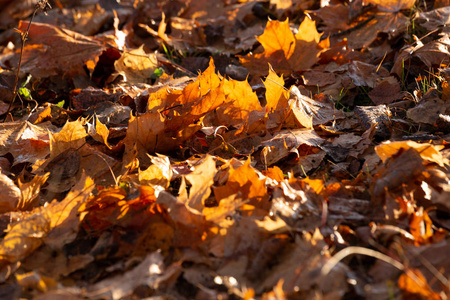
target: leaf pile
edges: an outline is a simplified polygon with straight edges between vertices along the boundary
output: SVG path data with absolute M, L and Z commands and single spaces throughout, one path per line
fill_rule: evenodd
M 53 8 L 45 13 L 38 11 L 32 22 L 26 21 L 40 1 L 5 1 L 0 12 L 0 113 L 3 121 L 0 125 L 0 294 L 2 299 L 138 299 L 150 297 L 173 299 L 342 299 L 369 298 L 444 299 L 449 292 L 450 166 L 450 104 L 450 41 L 448 23 L 450 11 L 446 1 L 375 0 L 365 1 L 220 1 L 50 1 Z M 20 89 L 9 111 L 18 64 Z M 21 43 L 17 31 L 28 34 L 20 61 Z

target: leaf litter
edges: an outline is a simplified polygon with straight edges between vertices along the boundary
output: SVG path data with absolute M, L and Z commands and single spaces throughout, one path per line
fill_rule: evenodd
M 449 292 L 449 150 L 450 118 L 446 102 L 449 98 L 448 7 L 443 1 L 356 1 L 333 3 L 306 1 L 54 1 L 51 8 L 42 1 L 4 1 L 0 14 L 0 111 L 3 122 L 0 126 L 0 295 L 6 299 L 138 299 L 156 297 L 163 299 L 346 299 L 363 298 L 446 299 Z M 15 86 L 19 89 L 12 103 Z

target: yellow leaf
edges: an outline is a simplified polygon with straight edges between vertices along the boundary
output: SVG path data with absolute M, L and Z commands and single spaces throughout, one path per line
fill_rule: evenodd
M 444 166 L 444 164 L 448 164 L 448 162 L 442 155 L 439 151 L 445 147 L 442 145 L 434 145 L 427 143 L 419 143 L 412 141 L 397 141 L 395 142 L 387 142 L 375 147 L 375 150 L 380 159 L 384 162 L 390 157 L 394 155 L 401 149 L 407 150 L 410 148 L 414 148 L 420 155 L 423 159 L 427 161 L 436 163 L 441 166 Z

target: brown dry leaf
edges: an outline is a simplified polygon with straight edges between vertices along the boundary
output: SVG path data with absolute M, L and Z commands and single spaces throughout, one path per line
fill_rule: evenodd
M 174 238 L 175 234 L 173 224 L 169 225 L 164 222 L 151 222 L 143 232 L 140 232 L 140 235 L 133 250 L 133 256 L 144 256 L 150 252 L 161 251 L 163 255 L 167 255 L 169 250 L 173 247 Z
M 70 99 L 74 109 L 80 110 L 84 109 L 88 110 L 92 110 L 97 114 L 101 114 L 101 109 L 109 104 L 104 102 L 117 102 L 122 93 L 113 93 L 105 91 L 106 90 L 90 87 L 83 89 L 76 89 L 71 91 Z
M 43 172 L 50 172 L 50 176 L 48 180 L 48 185 L 46 189 L 52 192 L 58 193 L 68 191 L 77 181 L 77 175 L 80 169 L 80 154 L 77 150 L 73 148 L 69 148 L 57 156 L 53 159 L 46 162 L 44 167 Z
M 404 10 L 409 9 L 414 6 L 415 2 L 414 0 L 368 0 L 364 2 L 367 4 L 377 5 L 378 9 L 378 10 L 382 11 L 393 12 L 399 12 L 400 10 Z
M 98 298 L 107 299 L 119 300 L 131 295 L 136 288 L 140 286 L 145 286 L 154 289 L 158 289 L 158 287 L 171 279 L 171 277 L 177 277 L 181 271 L 181 265 L 175 264 L 167 268 L 164 267 L 164 258 L 160 251 L 149 253 L 136 267 L 121 274 L 100 281 L 88 287 L 85 295 L 89 298 L 100 299 Z
M 345 75 L 349 77 L 354 85 L 359 86 L 365 86 L 373 88 L 375 87 L 382 77 L 387 77 L 389 74 L 387 70 L 371 64 L 360 61 L 353 61 L 347 64 L 339 69 L 345 68 L 349 71 Z
M 376 39 L 379 33 L 383 32 L 388 35 L 388 40 L 398 37 L 404 32 L 406 27 L 409 23 L 409 19 L 397 10 L 403 9 L 411 5 L 411 1 L 394 0 L 394 1 L 375 0 L 364 2 L 364 6 L 369 3 L 378 4 L 378 10 L 375 14 L 370 12 L 355 17 L 351 17 L 352 11 L 357 4 L 351 6 L 337 5 L 327 5 L 312 13 L 322 19 L 325 25 L 324 32 L 329 35 L 338 34 L 336 37 L 331 36 L 333 46 L 337 40 L 346 40 L 351 49 L 357 49 L 366 48 L 372 44 Z M 349 29 L 348 33 L 344 32 Z
M 303 145 L 306 145 L 308 147 L 319 147 L 325 141 L 317 135 L 313 130 L 303 129 L 294 129 L 292 130 L 285 130 L 277 132 L 274 137 L 269 140 L 263 142 L 260 144 L 264 147 L 261 153 L 261 161 L 267 165 L 271 165 L 277 162 L 286 157 L 291 153 L 296 153 L 298 156 L 298 148 Z
M 299 28 L 299 32 L 294 36 L 290 29 L 288 18 L 284 22 L 274 21 L 268 21 L 263 34 L 257 38 L 264 48 L 264 52 L 259 54 L 249 55 L 245 57 L 239 57 L 241 63 L 255 75 L 264 75 L 268 73 L 268 63 L 279 73 L 289 74 L 296 71 L 308 69 L 316 63 L 322 50 L 319 45 L 320 35 L 315 28 L 315 22 L 306 17 Z
M 22 198 L 22 194 L 20 188 L 15 185 L 14 181 L 4 174 L 0 172 L 0 213 L 10 212 L 16 209 L 19 203 Z
M 33 1 L 19 2 L 14 1 L 2 0 L 0 4 L 2 8 L 0 12 L 0 25 L 2 28 L 6 28 L 11 25 L 12 22 L 25 18 L 31 14 L 37 1 Z
M 14 164 L 25 162 L 32 162 L 45 157 L 50 153 L 49 138 L 49 133 L 48 129 L 52 130 L 53 127 L 48 124 L 33 125 L 26 121 L 20 121 L 18 122 L 0 123 L 0 155 L 4 155 L 9 152 L 14 156 Z
M 319 151 L 318 149 L 314 150 L 320 152 L 315 153 L 315 152 L 308 154 L 305 156 L 301 156 L 296 160 L 292 163 L 296 163 L 293 166 L 289 165 L 286 169 L 293 172 L 295 176 L 307 176 L 307 173 L 314 169 L 318 168 L 324 159 L 327 154 L 325 151 Z
M 333 140 L 332 145 L 332 150 L 335 154 L 330 157 L 339 157 L 341 162 L 341 155 L 342 157 L 342 161 L 346 159 L 347 155 L 351 155 L 356 158 L 360 152 L 356 148 L 363 139 L 364 138 L 353 133 L 347 133 L 341 135 Z M 341 152 L 337 154 L 336 152 Z
M 218 233 L 211 241 L 209 245 L 209 252 L 218 257 L 235 257 L 237 253 L 244 253 L 244 251 L 257 251 L 264 240 L 268 238 L 271 234 L 259 227 L 254 217 L 250 216 L 243 216 L 237 221 L 231 219 L 231 225 L 226 228 L 220 228 Z M 234 264 L 232 269 L 224 267 L 217 272 L 221 275 L 230 276 L 243 279 L 244 272 L 246 271 L 248 258 L 244 255 L 244 264 L 238 260 L 238 266 Z
M 1 115 L 5 114 L 8 110 L 9 106 L 10 105 L 4 102 L 5 101 L 0 101 L 0 115 Z
M 156 199 L 155 190 L 149 186 L 138 186 L 135 194 L 128 196 L 124 190 L 120 188 L 111 188 L 103 190 L 96 196 L 90 198 L 88 202 L 79 209 L 80 214 L 83 221 L 82 225 L 85 230 L 93 234 L 107 230 L 112 230 L 117 226 L 124 228 L 125 232 L 119 234 L 119 239 L 117 242 L 119 247 L 117 256 L 126 255 L 135 250 L 132 243 L 137 241 L 138 235 L 133 236 L 131 241 L 126 239 L 125 233 L 130 232 L 144 232 L 151 224 L 155 224 L 159 222 L 166 222 L 167 215 L 162 206 L 156 203 Z M 144 241 L 142 241 L 143 248 L 147 248 Z M 127 195 L 129 199 L 126 199 Z
M 277 258 L 281 251 L 285 249 L 291 241 L 291 238 L 286 234 L 277 234 L 267 239 L 262 243 L 247 272 L 247 276 L 252 280 L 258 279 L 269 267 L 273 260 Z
M 447 167 L 450 153 L 446 142 L 420 143 L 399 140 L 409 131 L 418 140 L 446 138 L 449 91 L 448 29 L 446 23 L 447 9 L 430 12 L 427 6 L 421 16 L 408 16 L 413 0 L 352 1 L 342 4 L 302 0 L 226 0 L 220 1 L 145 0 L 101 1 L 96 6 L 84 1 L 58 0 L 48 22 L 71 28 L 74 18 L 83 32 L 102 31 L 94 40 L 50 25 L 35 23 L 25 48 L 24 71 L 33 75 L 27 87 L 36 101 L 17 101 L 0 130 L 1 200 L 0 229 L 4 231 L 0 246 L 0 294 L 17 297 L 110 299 L 164 297 L 205 299 L 226 297 L 275 299 L 320 298 L 338 299 L 348 297 L 373 298 L 392 291 L 385 280 L 399 277 L 398 269 L 392 274 L 387 266 L 365 268 L 366 273 L 351 272 L 341 262 L 326 276 L 319 271 L 330 259 L 329 249 L 374 242 L 410 269 L 393 288 L 397 296 L 434 298 L 434 290 L 444 295 L 448 284 L 448 219 L 450 187 Z M 0 72 L 0 101 L 9 102 L 19 50 L 11 29 L 0 36 L 0 68 L 7 71 Z M 13 0 L 0 0 L 0 16 L 18 6 Z M 159 64 L 167 74 L 145 85 Z M 112 75 L 115 66 L 131 84 L 120 84 Z M 70 109 L 56 108 L 55 103 L 70 95 Z M 241 58 L 241 67 L 233 54 L 244 50 L 256 52 Z M 297 34 L 292 33 L 292 18 L 303 20 Z M 438 87 L 424 94 L 413 86 L 416 82 L 423 90 L 436 83 Z M 409 92 L 403 102 L 397 77 Z M 410 21 L 425 22 L 411 35 Z M 373 218 L 390 225 L 365 226 Z M 433 8 L 447 6 L 450 0 L 438 0 Z M 311 12 L 320 22 L 315 23 L 301 12 Z M 377 106 L 362 105 L 368 95 Z M 198 76 L 175 78 L 202 69 Z M 29 121 L 8 123 L 8 119 L 21 117 Z M 108 29 L 114 13 L 114 37 Z M 407 276 L 424 281 L 416 287 Z M 96 118 L 68 122 L 83 115 Z M 420 127 L 402 120 L 405 114 Z M 394 58 L 393 76 L 387 68 Z M 434 131 L 426 137 L 416 130 Z M 245 81 L 246 65 L 252 75 Z M 38 12 L 34 21 L 47 18 Z M 141 47 L 134 53 L 120 50 Z M 73 8 L 73 14 L 67 14 L 66 4 Z M 337 107 L 354 109 L 348 114 Z M 22 33 L 28 23 L 20 24 Z M 398 142 L 385 142 L 391 137 Z
M 421 246 L 417 246 L 413 244 L 408 244 L 404 245 L 405 253 L 409 262 L 409 267 L 420 270 L 432 288 L 437 291 L 440 290 L 448 293 L 448 282 L 450 267 L 450 262 L 448 259 L 448 255 L 450 248 L 450 243 L 445 239 L 441 241 Z M 426 266 L 422 263 L 425 261 L 429 263 Z M 429 266 L 432 266 L 431 270 Z
M 96 34 L 101 28 L 107 22 L 109 18 L 108 14 L 100 5 L 96 5 L 89 10 L 81 11 L 77 11 L 76 15 L 74 12 L 74 22 L 75 26 L 73 26 L 72 30 L 80 33 L 84 35 L 89 36 Z
M 321 202 L 324 201 L 323 197 L 319 195 L 307 184 L 299 180 L 291 179 L 289 183 L 287 180 L 281 183 L 281 187 L 274 190 L 272 197 L 272 206 L 270 210 L 271 214 L 280 217 L 288 225 L 292 228 L 302 228 L 302 230 L 313 231 L 318 227 L 319 227 L 322 221 L 321 218 L 322 211 Z
M 183 51 L 189 49 L 186 44 L 192 47 L 199 47 L 205 45 L 204 34 L 199 25 L 197 21 L 190 19 L 181 18 L 177 17 L 171 17 L 170 20 L 171 33 L 169 37 L 171 42 L 176 49 Z
M 114 62 L 114 66 L 117 73 L 123 76 L 124 81 L 132 84 L 143 83 L 147 83 L 156 70 L 158 63 L 155 53 L 147 54 L 143 49 L 143 45 L 139 48 L 124 52 L 119 59 Z
M 274 217 L 265 216 L 263 220 L 261 221 L 257 220 L 255 221 L 261 229 L 263 229 L 268 232 L 272 234 L 280 234 L 288 232 L 290 228 L 281 218 L 277 217 L 273 218 Z
M 175 230 L 174 247 L 182 247 L 187 248 L 193 245 L 201 243 L 209 230 L 203 216 L 196 211 L 188 207 L 179 199 L 180 197 L 177 198 L 166 191 L 163 191 L 158 194 L 157 204 L 163 204 L 167 209 L 169 215 L 179 230 Z
M 322 19 L 324 24 L 323 31 L 326 33 L 332 33 L 346 30 L 350 28 L 350 25 L 348 21 L 349 17 L 349 6 L 340 4 L 336 5 L 329 5 L 322 7 L 315 11 L 311 11 L 312 15 L 316 16 Z
M 24 56 L 21 68 L 23 74 L 30 73 L 34 77 L 40 78 L 55 75 L 60 75 L 74 71 L 83 75 L 83 65 L 89 60 L 95 60 L 105 48 L 101 43 L 91 38 L 69 30 L 46 24 L 37 23 L 33 22 L 30 28 L 28 40 L 24 50 Z M 20 31 L 25 32 L 29 23 L 28 21 L 21 21 L 18 28 Z
M 198 1 L 194 1 L 190 3 L 187 9 L 183 12 L 182 17 L 188 19 L 214 19 L 218 18 L 223 15 L 224 7 L 224 3 L 220 2 L 211 1 L 205 0 L 200 0 Z
M 438 67 L 442 64 L 448 65 L 450 58 L 450 38 L 448 34 L 445 34 L 444 36 L 436 40 L 430 42 L 426 44 L 418 43 L 417 46 L 405 46 L 402 50 L 397 56 L 392 69 L 391 72 L 396 74 L 401 77 L 402 72 L 404 72 L 404 68 L 410 68 L 411 64 L 411 60 L 415 57 L 417 57 L 429 68 Z
M 376 152 L 384 163 L 388 158 L 393 156 L 398 153 L 401 149 L 406 150 L 412 148 L 416 150 L 420 155 L 422 159 L 429 162 L 433 162 L 441 166 L 448 164 L 447 160 L 442 156 L 440 152 L 444 147 L 443 145 L 434 145 L 426 143 L 419 143 L 412 141 L 399 141 L 395 142 L 386 142 L 380 145 L 375 147 Z
M 309 86 L 318 87 L 324 87 L 324 86 L 333 84 L 336 82 L 336 78 L 335 74 L 327 72 L 313 71 L 305 71 L 307 72 L 303 72 L 302 77 L 303 80 L 305 85 Z
M 164 109 L 172 106 L 183 93 L 183 89 L 167 88 L 161 88 L 154 92 L 149 94 L 147 109 L 147 112 L 155 113 Z
M 448 175 L 444 172 L 437 168 L 433 168 L 428 171 L 429 177 L 425 179 L 425 181 L 421 183 L 421 188 L 425 194 L 425 199 L 431 201 L 429 202 L 438 207 L 439 207 L 439 210 L 450 212 L 450 204 L 447 200 L 450 195 L 450 186 L 448 183 Z M 447 226 L 442 226 L 445 228 L 450 228 Z
M 43 244 L 39 250 L 32 253 L 24 260 L 20 264 L 30 270 L 39 270 L 39 273 L 44 274 L 47 276 L 57 279 L 62 276 L 66 276 L 75 271 L 85 268 L 90 263 L 94 261 L 94 257 L 90 254 L 72 255 L 68 258 L 65 253 L 59 249 L 53 249 Z M 51 264 L 47 263 L 51 260 Z M 58 265 L 58 269 L 54 267 Z
M 377 13 L 372 20 L 368 20 L 370 21 L 360 29 L 355 30 L 344 36 L 348 41 L 349 46 L 353 49 L 360 49 L 369 47 L 376 39 L 379 33 L 382 32 L 387 34 L 389 40 L 393 39 L 399 36 L 404 33 L 409 23 L 409 19 L 401 13 Z
M 373 89 L 367 94 L 373 102 L 377 105 L 384 104 L 389 104 L 403 98 L 403 93 L 401 92 L 401 88 L 398 80 L 393 77 L 389 77 L 384 79 Z
M 424 159 L 418 151 L 418 149 L 409 146 L 406 151 L 404 148 L 397 148 L 395 153 L 392 157 L 387 169 L 383 172 L 377 173 L 380 177 L 375 183 L 372 194 L 375 202 L 379 204 L 383 203 L 385 200 L 385 193 L 390 190 L 397 190 L 401 187 L 405 188 L 410 185 L 414 184 L 414 179 L 421 175 L 424 170 L 425 172 Z M 381 152 L 384 158 L 384 154 L 382 150 L 393 150 L 385 146 L 385 148 L 376 148 L 377 154 Z M 384 147 L 382 145 L 377 147 Z
M 304 239 L 297 237 L 294 244 L 289 245 L 278 255 L 277 259 L 279 263 L 272 267 L 269 273 L 266 269 L 258 275 L 262 277 L 262 282 L 257 288 L 256 292 L 258 293 L 265 289 L 275 287 L 281 277 L 284 281 L 282 288 L 287 297 L 294 296 L 298 290 L 304 291 L 306 298 L 314 297 L 315 293 L 311 288 L 313 284 L 325 296 L 336 299 L 340 298 L 347 292 L 346 275 L 347 268 L 341 262 L 335 267 L 331 273 L 324 277 L 320 273 L 321 267 L 330 259 L 328 254 L 324 247 L 323 238 L 317 229 L 313 235 L 307 233 Z
M 434 30 L 440 27 L 444 27 L 444 28 L 448 26 L 450 22 L 450 6 L 441 7 L 427 12 L 420 12 L 417 20 L 418 24 L 423 27 L 430 31 Z
M 430 89 L 422 98 L 416 106 L 412 108 L 407 111 L 407 117 L 414 121 L 414 122 L 435 125 L 438 120 L 440 114 L 447 115 L 450 113 L 450 101 L 445 101 L 440 99 L 437 89 Z

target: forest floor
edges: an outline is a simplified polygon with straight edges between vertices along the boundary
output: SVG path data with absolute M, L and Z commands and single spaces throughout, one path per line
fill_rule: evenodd
M 23 1 L 0 0 L 0 299 L 446 299 L 449 293 L 450 213 L 450 0 L 425 1 L 403 0 L 332 1 L 294 0 L 247 1 L 231 0 L 166 0 L 144 1 L 85 0 Z

